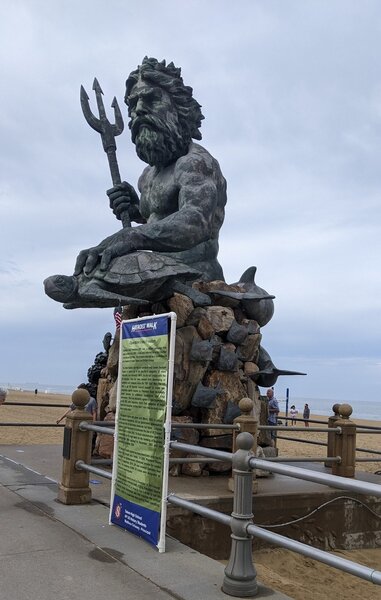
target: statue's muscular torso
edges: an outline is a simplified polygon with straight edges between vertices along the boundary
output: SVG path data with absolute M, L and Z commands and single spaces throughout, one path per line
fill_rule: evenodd
M 226 202 L 226 183 L 217 161 L 200 145 L 191 143 L 188 153 L 166 168 L 146 167 L 139 181 L 140 201 L 140 211 L 147 224 L 133 229 L 140 239 L 139 248 L 169 253 L 185 263 L 200 269 L 207 279 L 223 279 L 222 270 L 217 260 L 219 231 L 224 219 L 224 209 Z

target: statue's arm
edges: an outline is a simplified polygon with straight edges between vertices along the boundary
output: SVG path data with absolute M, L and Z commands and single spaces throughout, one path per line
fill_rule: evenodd
M 139 198 L 133 186 L 126 182 L 121 182 L 121 183 L 106 191 L 110 202 L 110 207 L 118 220 L 122 220 L 122 214 L 127 212 L 131 221 L 131 222 L 146 223 L 140 213 L 139 206 Z
M 178 210 L 162 219 L 131 228 L 125 228 L 105 240 L 98 246 L 81 252 L 76 263 L 75 274 L 79 274 L 83 269 L 87 274 L 95 267 L 100 259 L 100 268 L 106 270 L 113 257 L 125 255 L 136 250 L 171 251 L 180 251 L 189 249 L 209 239 L 212 235 L 213 219 L 218 200 L 217 188 L 212 171 L 200 159 L 196 160 L 187 157 L 178 161 L 174 173 L 174 183 L 178 190 Z
M 157 251 L 180 251 L 189 249 L 209 239 L 212 233 L 212 225 L 217 202 L 217 189 L 212 174 L 201 170 L 197 170 L 197 166 L 192 162 L 183 161 L 174 171 L 175 183 L 178 188 L 178 210 L 162 219 L 148 223 L 127 232 L 132 251 L 143 249 Z

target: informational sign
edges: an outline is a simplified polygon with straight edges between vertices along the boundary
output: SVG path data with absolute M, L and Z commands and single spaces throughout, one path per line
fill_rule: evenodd
M 161 552 L 165 551 L 165 527 L 168 478 L 169 447 L 176 318 L 175 312 L 162 315 L 146 317 L 122 322 L 120 344 L 114 461 L 110 509 L 110 522 L 120 526 L 145 539 L 157 547 Z

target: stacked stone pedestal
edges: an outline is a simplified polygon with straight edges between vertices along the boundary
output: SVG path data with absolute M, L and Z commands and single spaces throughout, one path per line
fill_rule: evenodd
M 175 293 L 165 302 L 142 308 L 130 305 L 123 309 L 123 319 L 127 319 L 173 311 L 177 314 L 172 417 L 173 422 L 202 423 L 210 426 L 201 430 L 190 428 L 174 428 L 173 437 L 179 441 L 216 449 L 232 451 L 232 435 L 228 429 L 222 430 L 212 426 L 218 423 L 232 424 L 234 419 L 241 413 L 237 403 L 243 398 L 250 398 L 254 403 L 253 414 L 260 424 L 267 424 L 267 404 L 261 400 L 259 390 L 255 382 L 255 373 L 259 370 L 257 365 L 261 335 L 257 321 L 249 318 L 239 300 L 226 297 L 215 299 L 210 291 L 216 282 L 198 284 L 203 292 L 209 292 L 213 303 L 208 306 L 197 306 L 185 295 Z M 104 398 L 108 396 L 111 407 L 115 402 L 119 333 L 118 331 L 109 352 L 108 362 L 98 389 L 102 389 L 102 398 L 98 397 L 98 404 L 104 403 Z M 184 474 L 198 476 L 205 474 L 228 472 L 232 466 L 228 463 L 216 462 L 207 464 L 195 463 L 172 467 L 172 475 Z M 268 432 L 259 432 L 258 443 L 262 446 L 272 445 Z M 219 287 L 230 289 L 235 287 L 219 282 Z

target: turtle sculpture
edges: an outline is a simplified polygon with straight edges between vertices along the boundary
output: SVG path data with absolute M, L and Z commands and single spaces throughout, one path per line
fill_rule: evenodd
M 210 297 L 194 289 L 189 285 L 193 280 L 202 278 L 202 274 L 197 270 L 167 255 L 153 252 L 139 251 L 113 259 L 106 272 L 98 266 L 88 275 L 82 273 L 77 276 L 53 275 L 44 280 L 45 293 L 54 300 L 64 303 L 64 308 L 112 307 L 120 305 L 135 304 L 142 305 L 160 301 L 169 297 L 176 291 L 188 296 L 196 305 L 203 306 L 211 303 Z

